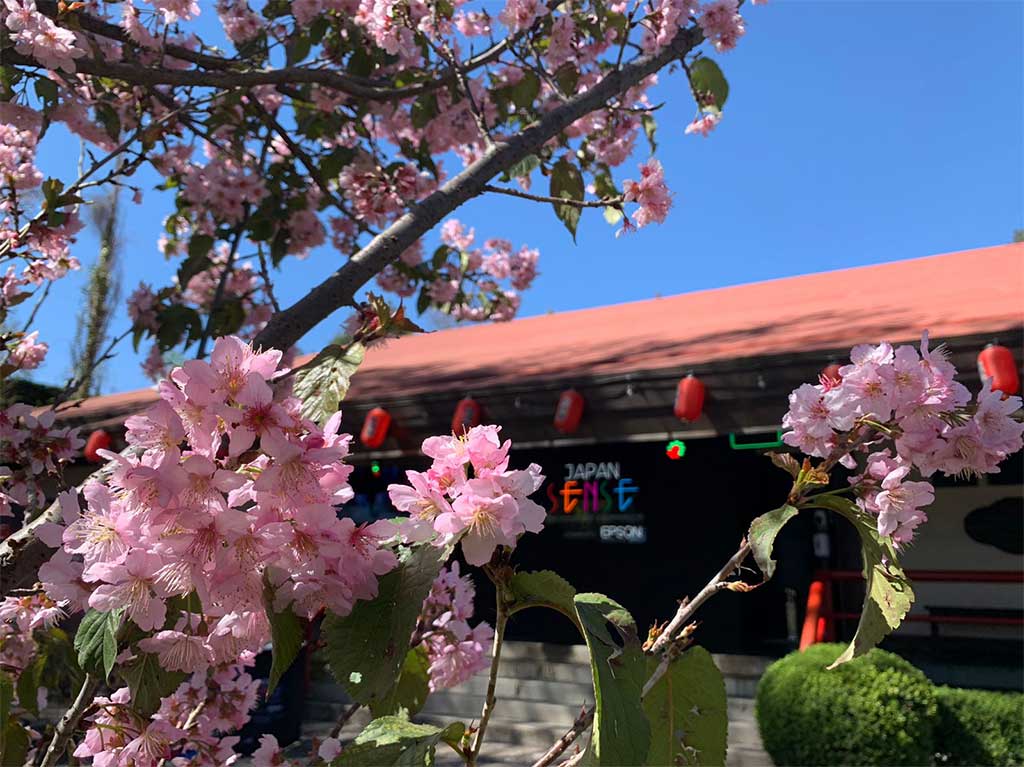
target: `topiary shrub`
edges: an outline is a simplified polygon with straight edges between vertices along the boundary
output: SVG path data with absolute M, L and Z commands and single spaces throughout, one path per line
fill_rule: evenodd
M 935 762 L 940 765 L 999 767 L 1017 767 L 1024 764 L 1024 694 L 995 692 L 944 687 L 936 687 L 938 710 L 935 734 L 937 755 Z
M 937 709 L 934 688 L 922 672 L 898 656 L 877 649 L 830 672 L 826 668 L 845 648 L 839 644 L 819 644 L 776 661 L 766 669 L 757 689 L 756 714 L 765 749 L 779 767 L 807 765 L 837 766 L 906 765 L 931 765 L 935 751 L 934 724 Z

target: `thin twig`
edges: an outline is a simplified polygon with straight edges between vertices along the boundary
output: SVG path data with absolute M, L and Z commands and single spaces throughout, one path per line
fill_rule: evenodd
M 359 702 L 354 702 L 344 710 L 339 717 L 337 722 L 330 732 L 329 737 L 333 738 L 337 738 L 346 724 L 352 717 L 362 706 Z
M 477 762 L 488 724 L 496 704 L 496 687 L 503 640 L 508 617 L 508 608 L 504 586 L 501 578 L 493 578 L 496 589 L 496 616 L 492 655 L 487 691 L 481 714 L 480 721 L 471 745 L 466 756 L 467 767 L 476 767 Z
M 621 205 L 623 201 L 622 197 L 608 198 L 600 200 L 575 200 L 575 199 L 531 194 L 510 188 L 500 187 L 488 184 L 484 186 L 484 191 L 494 193 L 501 194 L 531 201 L 544 203 L 561 204 L 582 208 L 617 207 Z
M 689 623 L 700 606 L 712 596 L 727 587 L 727 579 L 732 576 L 751 552 L 751 547 L 745 538 L 737 551 L 692 600 L 682 602 L 676 614 L 649 648 L 649 654 L 656 654 L 666 649 L 667 645 L 673 641 L 676 633 Z
M 570 729 L 538 759 L 533 763 L 532 767 L 548 767 L 592 724 L 595 712 L 594 706 L 590 706 L 583 709 Z
M 67 709 L 55 728 L 53 737 L 39 767 L 55 767 L 59 759 L 64 753 L 68 743 L 86 709 L 95 696 L 100 684 L 100 680 L 87 673 L 74 703 Z

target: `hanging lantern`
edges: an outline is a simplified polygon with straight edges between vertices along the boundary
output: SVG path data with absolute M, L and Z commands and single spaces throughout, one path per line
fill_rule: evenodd
M 367 413 L 360 435 L 361 442 L 367 447 L 373 449 L 379 448 L 386 440 L 389 428 L 392 420 L 389 411 L 376 406 Z
M 680 380 L 677 389 L 673 412 L 681 420 L 691 422 L 696 421 L 701 415 L 704 401 L 705 389 L 701 381 L 692 374 Z
M 103 463 L 105 459 L 98 454 L 98 450 L 109 449 L 112 443 L 112 439 L 109 433 L 104 430 L 95 430 L 89 436 L 84 449 L 83 454 L 87 461 L 94 463 Z
M 574 389 L 567 389 L 560 394 L 557 404 L 554 417 L 554 426 L 561 434 L 572 434 L 578 429 L 584 410 L 585 403 L 582 395 Z
M 834 385 L 842 381 L 842 376 L 840 372 L 840 365 L 836 363 L 831 363 L 821 370 L 819 378 L 823 381 L 829 381 Z
M 452 422 L 452 431 L 457 435 L 463 434 L 471 428 L 480 424 L 482 412 L 480 404 L 471 397 L 466 397 L 459 402 L 455 410 Z
M 1020 383 L 1016 362 L 1011 351 L 1005 346 L 990 344 L 978 355 L 978 368 L 981 379 L 993 390 L 999 390 L 1005 395 L 1014 395 L 1019 391 Z

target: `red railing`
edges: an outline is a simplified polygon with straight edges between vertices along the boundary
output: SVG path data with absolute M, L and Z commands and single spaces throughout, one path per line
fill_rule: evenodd
M 835 638 L 835 622 L 842 620 L 859 620 L 860 613 L 837 611 L 833 609 L 831 583 L 837 581 L 860 581 L 864 578 L 860 571 L 848 570 L 821 570 L 816 573 L 808 593 L 807 606 L 800 642 L 800 650 L 818 642 L 831 641 Z M 917 570 L 905 572 L 911 582 L 942 582 L 965 583 L 1024 584 L 1024 571 Z M 916 622 L 979 625 L 993 625 L 1024 626 L 1024 617 L 985 615 L 946 615 L 913 613 L 905 617 L 905 621 Z

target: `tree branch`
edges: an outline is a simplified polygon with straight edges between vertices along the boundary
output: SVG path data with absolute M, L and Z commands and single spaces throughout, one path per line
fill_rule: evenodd
M 68 743 L 86 709 L 92 702 L 100 683 L 99 679 L 87 674 L 73 704 L 65 712 L 56 726 L 53 737 L 47 749 L 40 767 L 56 767 L 59 758 L 64 754 Z
M 255 339 L 255 346 L 289 348 L 335 310 L 351 302 L 356 292 L 386 266 L 454 210 L 470 199 L 482 193 L 490 180 L 539 148 L 574 122 L 694 48 L 704 39 L 699 27 L 691 27 L 681 31 L 670 45 L 653 55 L 640 56 L 618 70 L 611 71 L 591 89 L 576 95 L 518 134 L 487 149 L 482 156 L 434 192 L 418 203 L 352 257 L 347 263 L 290 307 L 272 317 L 267 326 Z

